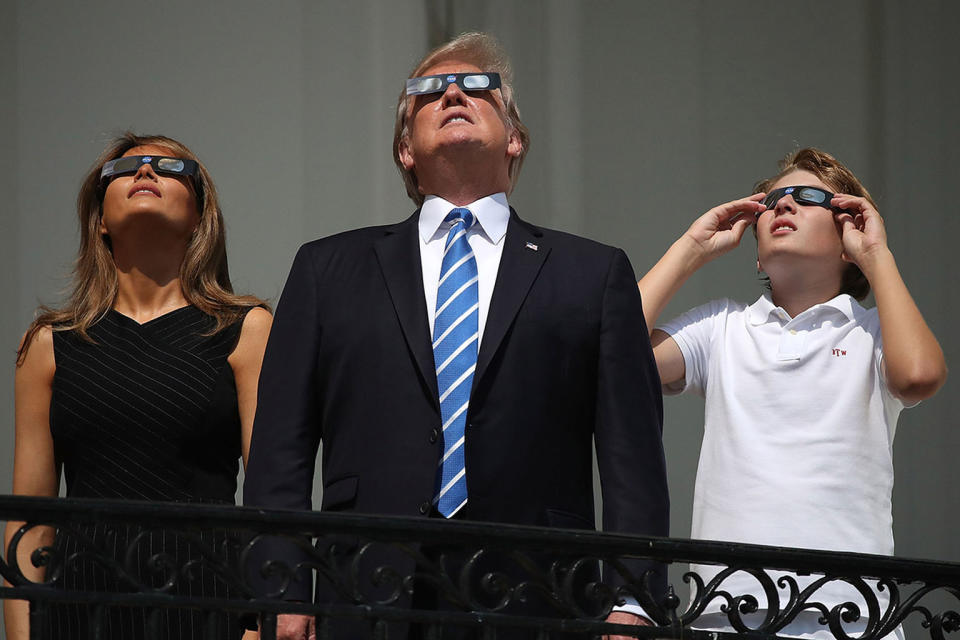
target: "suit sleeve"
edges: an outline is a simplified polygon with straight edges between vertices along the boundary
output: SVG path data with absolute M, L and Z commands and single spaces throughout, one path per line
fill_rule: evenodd
M 662 438 L 662 398 L 659 378 L 645 323 L 640 296 L 633 270 L 624 252 L 616 249 L 608 271 L 602 306 L 595 435 L 603 501 L 604 531 L 667 537 L 669 526 L 669 501 Z M 634 577 L 640 579 L 649 568 L 655 572 L 649 579 L 653 594 L 659 602 L 666 589 L 666 571 L 662 564 L 639 560 L 626 565 Z M 622 577 L 608 568 L 608 582 L 622 584 Z
M 296 256 L 278 305 L 266 349 L 258 389 L 258 403 L 253 429 L 250 454 L 244 482 L 244 505 L 274 509 L 310 510 L 315 462 L 321 434 L 321 426 L 316 372 L 321 335 L 319 319 L 319 290 L 313 251 L 305 244 Z M 256 590 L 261 593 L 276 591 L 280 583 L 260 581 L 254 568 L 269 560 L 278 560 L 292 567 L 305 559 L 304 553 L 288 541 L 266 539 L 254 546 L 253 564 L 248 570 Z M 302 572 L 298 579 L 291 584 L 284 598 L 307 601 L 312 598 L 309 572 Z

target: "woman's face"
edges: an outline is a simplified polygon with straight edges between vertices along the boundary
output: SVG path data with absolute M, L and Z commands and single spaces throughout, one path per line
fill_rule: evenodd
M 144 164 L 134 173 L 113 177 L 105 189 L 100 226 L 101 234 L 111 235 L 112 241 L 130 229 L 138 228 L 166 232 L 162 235 L 189 238 L 198 225 L 200 217 L 196 195 L 187 177 L 156 174 L 150 164 Z M 129 149 L 123 156 L 151 155 L 177 157 L 171 150 L 155 145 L 146 145 Z

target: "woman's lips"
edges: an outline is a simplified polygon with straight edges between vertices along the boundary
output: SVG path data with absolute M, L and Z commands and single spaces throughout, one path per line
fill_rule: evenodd
M 131 198 L 137 195 L 144 194 L 144 195 L 148 194 L 157 197 L 162 197 L 159 188 L 154 185 L 141 183 L 142 184 L 135 184 L 128 193 L 128 198 Z

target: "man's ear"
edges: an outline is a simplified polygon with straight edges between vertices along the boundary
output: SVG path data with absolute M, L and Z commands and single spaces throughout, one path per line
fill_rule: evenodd
M 507 155 L 514 157 L 520 157 L 523 151 L 523 145 L 516 128 L 513 128 L 509 134 L 507 150 Z
M 757 273 L 761 273 L 763 270 L 762 266 L 758 258 L 756 262 L 757 268 Z
M 399 158 L 401 163 L 405 169 L 410 170 L 415 166 L 414 157 L 406 138 L 404 138 L 399 142 L 397 152 Z

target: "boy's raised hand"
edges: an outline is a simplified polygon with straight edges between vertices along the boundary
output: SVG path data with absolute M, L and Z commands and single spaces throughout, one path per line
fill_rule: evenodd
M 849 210 L 849 213 L 837 214 L 837 220 L 841 226 L 841 237 L 844 250 L 843 258 L 858 265 L 862 269 L 868 266 L 866 262 L 888 250 L 886 234 L 882 217 L 866 198 L 837 193 L 830 202 L 833 206 Z
M 660 314 L 667 303 L 682 285 L 692 274 L 706 263 L 736 247 L 747 229 L 754 223 L 758 214 L 767 209 L 761 202 L 765 194 L 759 193 L 747 198 L 739 199 L 714 207 L 698 218 L 638 283 L 643 300 L 643 309 L 648 331 L 652 331 Z M 678 348 L 672 353 L 670 363 L 655 349 L 655 353 L 662 378 L 667 371 L 682 373 L 682 357 Z M 677 361 L 681 364 L 679 368 L 669 366 Z
M 758 214 L 767 209 L 761 202 L 765 196 L 764 192 L 716 206 L 705 213 L 692 224 L 685 234 L 700 249 L 702 262 L 707 262 L 729 251 L 737 246 L 746 230 L 755 222 Z

